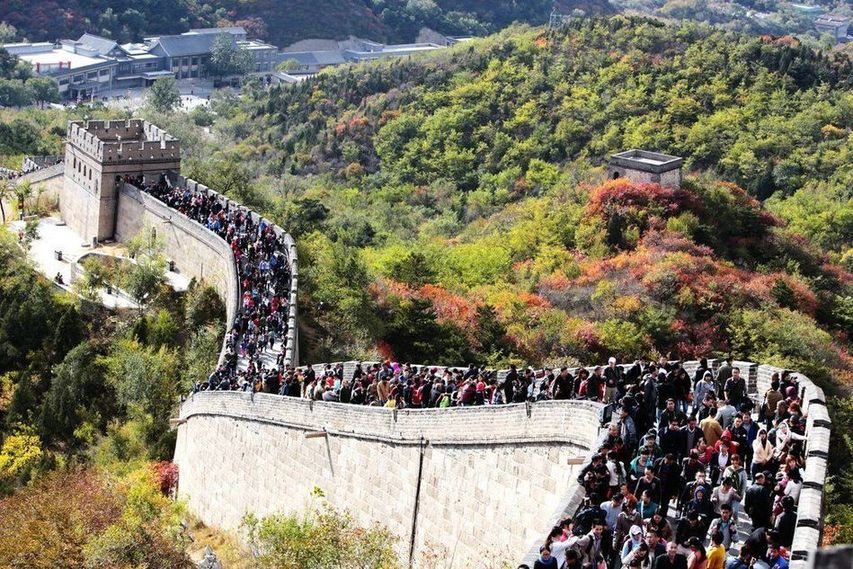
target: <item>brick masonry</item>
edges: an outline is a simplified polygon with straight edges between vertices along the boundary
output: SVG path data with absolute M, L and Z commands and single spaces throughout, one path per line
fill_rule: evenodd
M 499 566 L 499 560 L 513 559 L 548 528 L 555 506 L 565 497 L 580 466 L 568 464 L 569 458 L 584 454 L 598 436 L 597 405 L 588 402 L 570 401 L 459 409 L 392 410 L 319 402 L 261 394 L 204 392 L 196 394 L 182 406 L 175 461 L 181 469 L 179 494 L 205 523 L 233 530 L 247 511 L 262 515 L 278 512 L 301 512 L 315 486 L 321 488 L 332 505 L 351 510 L 361 523 L 383 522 L 400 538 L 397 547 L 401 559 L 409 558 L 421 448 L 424 455 L 414 549 L 414 566 L 427 567 L 432 555 L 453 567 Z M 304 439 L 306 431 L 327 431 L 327 438 Z
M 361 524 L 383 523 L 399 537 L 397 548 L 400 559 L 408 562 L 413 526 L 415 531 L 412 561 L 414 567 L 427 567 L 438 561 L 442 567 L 465 568 L 502 567 L 506 561 L 530 561 L 549 528 L 563 516 L 573 514 L 584 493 L 575 480 L 582 465 L 568 464 L 570 458 L 588 462 L 602 435 L 598 425 L 599 404 L 585 401 L 556 401 L 470 408 L 392 410 L 238 392 L 204 392 L 195 394 L 182 405 L 175 460 L 180 468 L 179 495 L 206 524 L 236 530 L 244 514 L 252 512 L 259 516 L 282 512 L 301 512 L 309 502 L 313 487 L 321 488 L 332 506 L 350 510 Z M 802 490 L 793 550 L 793 569 L 802 569 L 819 541 L 829 424 L 822 391 L 803 375 L 797 374 L 805 394 L 809 439 L 805 478 L 816 487 Z M 735 362 L 749 379 L 753 399 L 760 400 L 776 368 L 747 362 Z M 416 521 L 415 498 L 422 448 L 424 454 Z M 327 435 L 306 440 L 305 433 L 323 431 Z M 343 362 L 348 375 L 356 362 Z M 685 366 L 695 370 L 696 361 Z

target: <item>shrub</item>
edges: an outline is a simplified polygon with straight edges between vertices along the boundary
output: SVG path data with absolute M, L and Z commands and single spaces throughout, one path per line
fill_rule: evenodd
M 256 565 L 262 569 L 301 569 L 305 567 L 316 569 L 358 569 L 366 567 L 373 569 L 396 569 L 399 565 L 393 548 L 397 538 L 386 528 L 378 524 L 367 528 L 359 526 L 348 512 L 341 512 L 326 505 L 312 505 L 302 516 L 292 515 L 272 515 L 259 520 L 251 515 L 244 517 L 243 524 L 250 543 L 257 552 Z M 322 491 L 317 491 L 315 496 L 322 497 Z

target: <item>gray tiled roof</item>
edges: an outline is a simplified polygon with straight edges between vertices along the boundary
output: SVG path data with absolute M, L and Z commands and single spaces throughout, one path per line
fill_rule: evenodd
M 86 33 L 79 38 L 79 42 L 96 50 L 99 54 L 104 55 L 108 54 L 111 51 L 117 46 L 117 42 L 110 39 L 92 34 Z
M 304 65 L 336 65 L 346 62 L 343 52 L 338 50 L 323 51 L 289 52 L 281 55 L 286 59 L 293 59 Z
M 169 57 L 177 57 L 190 55 L 209 54 L 212 47 L 221 34 L 188 34 L 186 35 L 180 35 L 162 36 L 157 39 L 151 49 L 155 49 L 158 45 Z M 233 43 L 233 36 L 228 36 Z
M 232 26 L 230 27 L 204 28 L 193 28 L 189 30 L 189 33 L 200 34 L 210 34 L 229 33 L 233 34 L 246 35 L 246 31 L 243 27 L 239 26 Z

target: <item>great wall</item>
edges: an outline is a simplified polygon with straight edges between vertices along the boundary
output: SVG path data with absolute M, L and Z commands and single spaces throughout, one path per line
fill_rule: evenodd
M 319 487 L 333 506 L 351 511 L 360 523 L 383 522 L 399 537 L 398 556 L 410 566 L 483 567 L 485 562 L 528 560 L 550 527 L 561 517 L 574 512 L 584 492 L 575 480 L 578 472 L 590 459 L 602 434 L 598 421 L 600 403 L 574 400 L 449 409 L 390 409 L 311 401 L 261 393 L 208 391 L 193 394 L 181 404 L 175 460 L 180 469 L 178 494 L 207 525 L 236 529 L 245 513 L 264 514 L 302 510 L 314 489 Z M 179 167 L 180 146 L 164 132 L 141 121 L 70 123 L 61 203 L 63 214 L 85 239 L 126 239 L 145 227 L 163 236 L 167 254 L 186 275 L 212 284 L 226 302 L 228 323 L 239 310 L 240 293 L 234 257 L 226 243 L 206 228 L 115 177 L 119 174 L 153 176 Z M 790 567 L 801 569 L 813 566 L 822 531 L 823 497 L 831 426 L 822 389 L 798 373 L 807 421 L 807 456 Z M 292 276 L 288 333 L 284 347 L 286 364 L 299 365 L 296 306 L 298 271 L 295 242 L 278 226 L 276 232 L 284 235 Z M 750 398 L 758 400 L 779 368 L 752 362 L 738 362 L 747 373 Z M 195 181 L 176 178 L 176 183 L 218 197 L 224 204 L 240 207 Z M 353 362 L 345 363 L 345 373 L 351 373 Z M 686 362 L 689 372 L 698 362 Z

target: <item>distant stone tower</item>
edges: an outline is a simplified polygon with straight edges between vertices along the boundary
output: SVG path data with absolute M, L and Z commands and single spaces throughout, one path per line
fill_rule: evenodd
M 657 183 L 664 186 L 679 188 L 682 180 L 681 168 L 683 163 L 683 158 L 644 150 L 632 149 L 611 156 L 608 167 L 608 179 L 617 179 L 623 177 L 635 182 L 646 183 Z
M 115 231 L 119 188 L 116 183 L 116 176 L 144 174 L 147 181 L 156 180 L 161 174 L 171 170 L 180 171 L 180 151 L 179 142 L 161 129 L 140 119 L 126 121 L 74 121 L 69 123 L 66 146 L 63 188 L 60 198 L 60 209 L 65 222 L 88 243 L 113 238 Z

